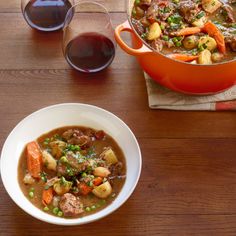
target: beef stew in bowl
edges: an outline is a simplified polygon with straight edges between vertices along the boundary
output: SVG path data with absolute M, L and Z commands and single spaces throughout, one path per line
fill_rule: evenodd
M 113 138 L 101 130 L 97 131 L 91 128 L 77 126 L 72 127 L 62 127 L 54 130 L 41 136 L 35 141 L 29 142 L 26 146 L 20 158 L 18 169 L 18 180 L 21 188 L 24 194 L 31 202 L 35 206 L 48 213 L 59 217 L 72 218 L 81 217 L 92 214 L 103 209 L 113 201 L 119 193 L 124 184 L 126 175 L 126 167 L 124 154 Z
M 138 182 L 141 171 L 142 162 L 140 149 L 137 141 L 134 135 L 127 125 L 115 115 L 105 110 L 98 107 L 86 104 L 74 103 L 65 103 L 46 107 L 31 114 L 18 123 L 8 136 L 3 146 L 1 154 L 0 170 L 3 185 L 6 191 L 14 202 L 24 211 L 35 218 L 48 223 L 59 225 L 65 225 L 69 226 L 86 224 L 100 219 L 110 214 L 119 208 L 130 196 L 133 192 Z M 80 182 L 88 183 L 85 189 L 94 190 L 99 185 L 102 177 L 104 183 L 109 182 L 113 192 L 106 198 L 100 198 L 95 195 L 101 193 L 105 189 L 109 189 L 107 184 L 94 192 L 87 195 L 77 192 L 79 188 L 76 179 Z M 79 170 L 79 167 L 82 163 L 73 162 L 75 156 L 79 161 L 84 160 L 83 156 L 92 162 L 92 158 L 99 162 L 99 167 L 103 167 L 93 171 L 88 169 L 77 174 L 75 179 L 71 174 Z M 85 136 L 90 136 L 89 140 L 85 137 L 78 138 L 82 143 L 73 143 L 74 139 L 66 141 L 66 137 L 62 138 L 62 134 L 70 129 L 74 130 L 78 129 L 83 132 Z M 21 159 L 24 154 L 27 161 L 27 155 L 26 150 L 32 154 L 36 151 L 36 157 L 40 155 L 46 166 L 42 166 L 41 159 L 36 158 L 36 166 L 31 160 L 29 164 L 33 172 L 26 176 L 27 172 L 27 163 Z M 113 168 L 111 163 L 107 163 L 103 152 L 108 150 L 113 151 L 118 160 L 117 167 Z M 68 173 L 64 177 L 63 175 L 55 176 L 57 171 L 50 170 L 49 168 L 55 169 L 60 161 L 63 166 L 68 161 L 71 165 L 69 166 L 65 165 Z M 52 153 L 52 148 L 50 143 L 55 141 L 58 145 L 62 141 L 68 143 L 63 151 L 63 157 L 60 152 Z M 70 215 L 76 208 L 76 212 L 84 211 L 77 216 L 65 216 L 60 208 L 52 205 L 56 206 L 61 199 L 62 208 Z M 69 192 L 62 198 L 62 192 L 59 192 L 63 186 L 71 187 Z M 58 183 L 45 193 L 43 203 L 42 200 L 42 191 L 49 189 L 45 182 L 52 180 L 47 184 L 51 186 L 56 182 Z M 83 209 L 80 204 L 75 208 L 66 209 L 65 205 L 70 207 L 70 203 L 77 203 L 78 199 L 83 205 Z M 25 176 L 25 181 L 31 181 L 35 184 L 42 184 L 37 190 L 34 185 L 30 186 L 23 183 Z M 58 198 L 53 199 L 49 205 L 47 202 L 51 197 L 51 190 L 54 198 L 58 190 Z M 101 143 L 95 149 L 91 148 L 95 143 Z M 42 157 L 42 151 L 48 151 L 46 156 Z M 38 206 L 31 203 L 38 201 Z M 76 131 L 74 136 L 78 136 L 78 131 Z M 19 168 L 26 168 L 23 170 L 19 172 Z M 98 177 L 99 181 L 92 182 Z M 85 141 L 92 141 L 85 145 Z M 105 161 L 104 167 L 100 164 Z M 114 156 L 108 152 L 109 156 Z M 108 170 L 104 171 L 104 168 L 108 168 Z M 97 152 L 95 157 L 94 151 Z M 23 161 L 24 167 L 21 166 Z
M 131 16 L 131 21 L 135 30 L 146 42 L 154 50 L 166 55 L 170 58 L 195 64 L 209 65 L 210 64 L 234 60 L 236 56 L 236 5 L 234 0 L 227 0 L 223 1 L 219 0 L 135 0 L 134 3 Z

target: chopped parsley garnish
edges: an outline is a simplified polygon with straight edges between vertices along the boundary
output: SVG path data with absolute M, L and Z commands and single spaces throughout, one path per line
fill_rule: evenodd
M 41 172 L 40 175 L 42 181 L 47 182 L 47 174 L 45 172 Z
M 196 15 L 196 18 L 199 19 L 203 17 L 204 15 L 205 17 L 205 13 L 206 12 L 202 11 Z

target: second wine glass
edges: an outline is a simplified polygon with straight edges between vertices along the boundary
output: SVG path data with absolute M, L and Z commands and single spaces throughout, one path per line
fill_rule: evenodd
M 27 23 L 33 28 L 42 31 L 54 31 L 63 28 L 64 23 L 66 15 L 68 11 L 72 6 L 75 2 L 72 0 L 21 0 L 21 7 L 23 15 Z
M 91 1 L 83 1 L 85 2 L 80 2 L 72 7 L 68 12 L 66 18 L 64 27 L 63 42 L 63 49 L 64 55 L 68 63 L 75 69 L 79 71 L 88 73 L 93 72 L 97 72 L 104 69 L 110 65 L 113 60 L 115 55 L 116 43 L 114 37 L 114 30 L 112 26 L 110 17 L 108 12 L 104 6 L 98 3 Z

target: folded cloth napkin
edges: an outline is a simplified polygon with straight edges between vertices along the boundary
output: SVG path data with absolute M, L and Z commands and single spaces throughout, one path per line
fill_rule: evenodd
M 153 109 L 158 109 L 181 110 L 209 110 L 213 111 L 218 110 L 236 110 L 236 85 L 232 87 L 226 91 L 212 95 L 200 96 L 195 96 L 187 95 L 170 90 L 160 85 L 153 80 L 145 73 L 144 74 L 148 93 L 149 107 Z

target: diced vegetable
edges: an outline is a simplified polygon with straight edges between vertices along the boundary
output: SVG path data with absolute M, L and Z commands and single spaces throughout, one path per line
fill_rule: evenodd
M 169 54 L 168 57 L 173 59 L 185 62 L 189 62 L 197 59 L 199 57 L 196 55 L 183 54 L 177 53 L 173 53 L 175 54 Z
M 119 161 L 118 160 L 114 152 L 111 148 L 107 148 L 106 150 L 102 152 L 100 156 L 105 160 L 107 164 L 115 164 Z
M 55 207 L 58 207 L 59 206 L 60 198 L 59 196 L 54 196 L 52 201 L 52 205 Z
M 70 190 L 72 186 L 72 182 L 65 180 L 64 176 L 63 178 L 62 176 L 61 179 L 55 183 L 54 182 L 53 188 L 55 192 L 59 195 L 62 195 L 70 191 Z
M 196 19 L 196 20 L 192 22 L 192 25 L 198 27 L 203 27 L 204 25 L 207 21 L 208 20 L 206 16 L 201 17 L 200 19 Z
M 66 147 L 66 143 L 62 141 L 58 140 L 54 141 L 49 143 L 51 144 L 49 144 L 52 149 L 52 155 L 57 158 L 59 158 L 63 155 L 63 151 Z
M 217 44 L 214 38 L 213 38 L 209 36 L 203 36 L 199 38 L 199 43 L 198 45 L 200 49 L 201 47 L 205 49 L 208 49 L 209 51 L 213 51 L 215 48 L 216 50 Z
M 32 198 L 34 197 L 34 192 L 30 191 L 29 193 L 29 197 Z
M 100 185 L 103 181 L 103 178 L 99 177 L 95 178 L 93 181 L 93 185 L 96 186 Z
M 187 27 L 182 29 L 181 29 L 178 31 L 173 33 L 173 35 L 178 36 L 185 36 L 199 33 L 201 32 L 201 28 L 199 27 Z
M 149 30 L 147 35 L 147 39 L 150 40 L 154 40 L 160 37 L 160 36 L 162 32 L 160 26 L 157 22 L 155 22 L 149 26 Z
M 94 170 L 93 174 L 96 176 L 103 177 L 107 177 L 110 173 L 110 172 L 107 168 L 103 167 L 96 167 Z
M 35 178 L 40 178 L 40 174 L 42 167 L 42 155 L 40 149 L 38 145 L 35 141 L 28 143 L 26 147 L 27 157 L 27 164 L 28 170 L 31 176 Z
M 106 182 L 93 189 L 93 191 L 92 191 L 94 195 L 98 197 L 103 199 L 108 197 L 112 192 L 112 188 L 109 182 L 107 180 Z
M 220 53 L 216 52 L 214 53 L 212 53 L 211 58 L 213 62 L 219 62 L 223 59 L 224 55 Z
M 190 49 L 190 50 L 196 47 L 197 47 L 198 43 L 198 37 L 194 35 L 189 36 L 185 37 L 183 41 L 183 45 L 186 49 Z
M 221 32 L 216 26 L 216 25 L 209 21 L 210 22 L 207 22 L 204 26 L 202 30 L 203 31 L 207 32 L 209 35 L 210 36 L 214 38 L 217 44 L 217 46 L 220 52 L 224 54 L 226 52 L 226 48 L 223 34 Z
M 42 195 L 42 202 L 45 206 L 51 203 L 53 199 L 53 190 L 51 186 L 50 188 L 46 189 L 43 190 Z
M 92 191 L 92 187 L 91 187 L 84 183 L 80 183 L 78 187 L 80 191 L 80 192 L 82 195 L 86 195 L 90 193 Z
M 207 49 L 203 50 L 203 51 L 199 53 L 198 62 L 200 64 L 212 64 L 211 56 L 211 52 Z
M 218 0 L 202 0 L 202 6 L 205 11 L 209 13 L 212 13 L 216 11 L 216 10 L 222 6 L 222 3 Z
M 50 153 L 45 150 L 42 153 L 42 157 L 43 163 L 46 167 L 47 169 L 51 170 L 56 171 L 57 163 L 56 161 Z
M 35 180 L 28 172 L 24 177 L 23 181 L 25 185 L 26 184 L 29 184 L 30 185 L 34 183 L 35 181 Z

